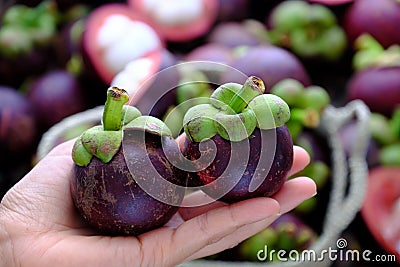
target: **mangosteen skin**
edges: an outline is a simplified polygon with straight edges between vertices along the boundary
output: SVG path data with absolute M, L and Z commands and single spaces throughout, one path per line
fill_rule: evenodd
M 103 234 L 112 235 L 139 235 L 143 233 L 162 226 L 176 213 L 183 198 L 185 192 L 171 191 L 165 190 L 175 201 L 177 205 L 172 205 L 158 201 L 143 190 L 135 180 L 126 163 L 124 153 L 132 164 L 148 156 L 153 166 L 148 166 L 149 170 L 153 167 L 163 178 L 172 183 L 181 185 L 186 183 L 186 174 L 171 164 L 166 157 L 163 150 L 176 149 L 177 143 L 170 137 L 161 137 L 157 135 L 146 133 L 144 142 L 139 138 L 130 138 L 129 143 L 125 143 L 118 151 L 110 162 L 104 163 L 94 156 L 87 167 L 74 166 L 74 179 L 71 182 L 71 191 L 73 200 L 79 212 L 88 224 Z M 148 173 L 141 165 L 141 173 Z M 149 182 L 153 181 L 155 177 L 148 176 Z M 138 130 L 130 132 L 143 132 Z
M 293 142 L 287 127 L 284 125 L 275 129 L 267 130 L 261 130 L 257 128 L 247 139 L 240 141 L 239 147 L 243 144 L 245 147 L 249 145 L 249 159 L 245 161 L 247 166 L 235 166 L 233 171 L 229 174 L 235 176 L 235 172 L 242 176 L 235 186 L 227 193 L 218 199 L 227 203 L 232 203 L 256 197 L 269 197 L 275 194 L 282 186 L 286 180 L 287 175 L 293 164 Z M 231 142 L 223 138 L 217 134 L 212 138 L 203 142 L 204 146 L 203 151 L 208 151 L 213 150 L 213 141 L 217 149 L 215 157 L 211 164 L 201 171 L 195 172 L 189 172 L 189 185 L 194 186 L 205 185 L 219 178 L 224 172 L 230 160 L 234 160 L 244 155 L 242 149 L 235 149 L 231 151 Z M 195 160 L 200 158 L 199 142 L 192 142 L 186 138 L 185 142 L 184 155 L 191 160 Z M 221 182 L 209 187 L 201 189 L 211 197 L 220 195 L 221 190 L 230 185 L 223 184 L 237 178 L 224 177 Z M 261 173 L 263 181 L 256 190 L 249 192 L 249 186 L 252 179 Z M 274 153 L 266 150 L 265 144 L 275 141 L 271 138 L 276 138 L 275 154 L 273 156 L 273 161 L 271 165 L 272 155 L 262 156 L 263 153 Z M 270 166 L 269 171 L 261 166 Z M 256 174 L 257 164 L 261 164 L 258 169 Z
M 400 84 L 400 67 L 396 66 L 391 67 L 375 67 L 367 68 L 356 73 L 352 76 L 348 82 L 346 91 L 347 93 L 347 102 L 349 102 L 358 99 L 362 100 L 370 109 L 372 112 L 376 112 L 390 117 L 396 107 L 400 102 L 400 92 L 399 88 Z

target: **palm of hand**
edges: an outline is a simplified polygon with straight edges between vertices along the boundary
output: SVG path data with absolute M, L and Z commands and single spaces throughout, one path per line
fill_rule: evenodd
M 136 237 L 118 237 L 100 236 L 85 225 L 75 211 L 69 188 L 69 180 L 72 174 L 73 163 L 70 154 L 72 143 L 70 142 L 57 147 L 14 187 L 4 197 L 0 206 L 0 244 L 3 249 L 0 254 L 5 261 L 6 266 L 146 266 L 173 266 L 182 262 L 213 254 L 235 245 L 265 228 L 281 214 L 288 211 L 315 193 L 315 185 L 309 178 L 297 178 L 287 182 L 274 198 L 260 198 L 243 201 L 232 205 L 227 205 L 220 202 L 214 202 L 205 206 L 194 208 L 181 208 L 168 225 Z M 308 163 L 308 157 L 303 150 L 295 149 L 295 158 L 292 174 L 301 169 Z M 198 191 L 183 200 L 188 204 L 208 197 Z

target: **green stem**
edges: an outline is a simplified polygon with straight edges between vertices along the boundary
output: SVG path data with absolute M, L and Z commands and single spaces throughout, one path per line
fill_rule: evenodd
M 263 82 L 260 78 L 254 76 L 250 76 L 245 82 L 242 87 L 237 94 L 235 94 L 231 100 L 229 104 L 229 105 L 235 113 L 239 113 L 243 111 L 243 110 L 253 98 L 264 93 L 265 89 L 265 86 Z
M 103 129 L 106 131 L 117 131 L 121 129 L 122 123 L 122 111 L 124 104 L 128 102 L 129 96 L 125 90 L 115 87 L 110 87 L 107 91 L 107 98 L 104 109 L 103 116 Z

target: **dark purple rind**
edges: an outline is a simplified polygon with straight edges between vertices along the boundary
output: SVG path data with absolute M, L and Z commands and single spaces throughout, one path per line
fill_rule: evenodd
M 14 161 L 18 161 L 25 160 L 31 156 L 36 148 L 39 135 L 37 128 L 37 121 L 34 112 L 34 106 L 23 95 L 13 88 L 0 85 L 0 161 L 2 165 L 2 168 L 8 168 L 10 164 Z M 13 167 L 15 164 L 11 164 Z
M 292 53 L 282 48 L 275 46 L 260 45 L 251 47 L 230 64 L 232 68 L 229 69 L 222 75 L 220 83 L 223 84 L 229 82 L 235 82 L 243 84 L 245 82 L 246 76 L 256 76 L 260 78 L 264 81 L 267 81 L 265 85 L 266 89 L 265 92 L 269 93 L 270 89 L 278 82 L 286 78 L 292 78 L 298 80 L 305 86 L 311 85 L 310 78 L 306 70 L 300 60 Z M 242 72 L 247 75 L 240 74 Z
M 28 87 L 27 97 L 34 107 L 34 111 L 41 127 L 45 130 L 49 127 L 57 123 L 63 119 L 69 116 L 87 109 L 87 104 L 85 101 L 84 92 L 77 78 L 67 71 L 60 69 L 58 70 L 53 70 L 43 74 L 34 82 Z
M 358 0 L 351 4 L 346 10 L 343 22 L 343 26 L 351 42 L 353 42 L 361 35 L 367 33 L 371 35 L 382 45 L 386 48 L 394 44 L 400 44 L 400 36 L 398 27 L 400 24 L 400 3 L 395 0 L 382 0 L 378 1 L 370 0 Z
M 207 40 L 211 43 L 218 44 L 234 49 L 240 46 L 256 46 L 261 44 L 260 40 L 255 34 L 251 32 L 245 27 L 243 23 L 230 21 L 228 22 L 224 22 L 217 25 L 214 28 L 210 33 Z
M 357 99 L 361 100 L 374 112 L 380 113 L 390 117 L 394 110 L 400 103 L 400 67 L 378 67 L 376 68 L 369 68 L 358 72 L 348 81 L 347 88 L 347 101 L 351 101 Z
M 244 161 L 247 166 L 235 166 L 231 173 L 233 179 L 222 179 L 214 186 L 203 189 L 211 197 L 220 195 L 221 191 L 228 187 L 230 182 L 234 182 L 238 179 L 237 175 L 243 174 L 237 184 L 226 194 L 221 197 L 220 200 L 229 203 L 235 202 L 251 198 L 263 196 L 272 196 L 281 188 L 293 163 L 293 143 L 289 132 L 286 126 L 282 126 L 272 130 L 262 130 L 256 129 L 248 139 L 239 142 L 247 147 L 247 140 L 250 144 L 249 159 Z M 203 142 L 205 146 L 204 151 L 212 150 L 212 142 L 214 142 L 217 148 L 216 157 L 210 165 L 201 171 L 189 173 L 189 185 L 205 185 L 219 178 L 228 165 L 230 159 L 236 161 L 238 158 L 243 157 L 243 149 L 235 149 L 231 154 L 231 143 L 220 136 L 216 135 L 211 139 Z M 184 154 L 188 159 L 193 160 L 200 158 L 199 143 L 191 142 L 187 139 L 185 142 Z M 260 174 L 255 172 L 258 164 L 261 164 L 257 172 L 265 171 L 261 166 L 271 166 L 262 183 L 256 190 L 249 192 L 249 187 L 251 180 L 256 176 Z M 266 155 L 262 153 L 274 153 L 266 149 L 261 143 L 275 143 L 274 137 L 276 136 L 275 154 Z M 272 166 L 269 162 L 273 155 L 273 159 Z M 263 161 L 259 162 L 262 156 Z M 262 138 L 268 139 L 262 141 Z M 235 171 L 237 174 L 235 178 Z
M 167 194 L 175 194 L 176 205 L 171 205 L 158 201 L 146 193 L 136 182 L 126 164 L 123 149 L 125 149 L 131 164 L 144 158 L 149 157 L 153 166 L 148 166 L 149 169 L 153 167 L 168 181 L 175 184 L 182 184 L 185 179 L 185 174 L 173 166 L 167 159 L 161 146 L 161 137 L 146 133 L 146 145 L 141 142 L 141 138 L 132 139 L 129 143 L 123 146 L 109 163 L 105 164 L 98 159 L 94 157 L 88 166 L 84 167 L 75 166 L 74 170 L 75 174 L 71 182 L 71 192 L 76 207 L 86 222 L 101 233 L 111 235 L 138 235 L 156 228 L 160 227 L 169 221 L 172 216 L 177 212 L 179 205 L 183 198 L 183 192 L 167 192 Z M 169 150 L 169 147 L 177 146 L 176 142 L 170 137 L 163 137 L 163 147 Z M 147 170 L 140 169 L 142 173 Z M 149 175 L 148 179 L 154 179 Z

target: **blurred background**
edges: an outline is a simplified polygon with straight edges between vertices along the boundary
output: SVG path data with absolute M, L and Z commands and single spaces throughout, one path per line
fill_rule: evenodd
M 384 266 L 400 266 L 400 122 L 400 2 L 396 0 L 291 0 L 287 1 L 271 0 L 119 0 L 57 0 L 49 1 L 27 0 L 0 0 L 0 198 L 39 161 L 37 150 L 44 134 L 67 117 L 104 104 L 107 87 L 114 85 L 126 88 L 132 97 L 131 102 L 142 111 L 164 120 L 176 136 L 180 133 L 183 115 L 190 106 L 180 104 L 188 100 L 210 95 L 217 85 L 228 82 L 244 82 L 243 77 L 228 68 L 218 73 L 205 69 L 174 69 L 149 81 L 158 72 L 179 63 L 195 61 L 210 61 L 231 66 L 249 76 L 256 75 L 266 82 L 266 92 L 280 95 L 291 107 L 292 115 L 288 125 L 294 142 L 308 150 L 313 160 L 302 173 L 315 179 L 319 193 L 279 220 L 271 227 L 231 249 L 210 257 L 205 260 L 242 261 L 258 261 L 256 253 L 266 245 L 270 248 L 301 251 L 308 248 L 323 233 L 322 224 L 327 207 L 332 183 L 331 149 L 326 138 L 318 129 L 321 116 L 327 106 L 341 107 L 356 99 L 363 101 L 371 111 L 369 126 L 365 129 L 371 136 L 365 157 L 369 168 L 367 192 L 363 206 L 341 236 L 347 240 L 347 249 L 371 250 L 374 255 L 396 255 L 397 262 L 379 262 Z M 350 121 L 340 129 L 340 139 L 349 156 L 355 141 L 355 124 Z M 75 137 L 93 125 L 89 122 L 64 132 L 53 145 Z M 335 261 L 331 266 L 374 266 L 376 262 Z M 193 87 L 184 83 L 193 80 L 205 81 Z M 195 99 L 190 105 L 200 103 Z

